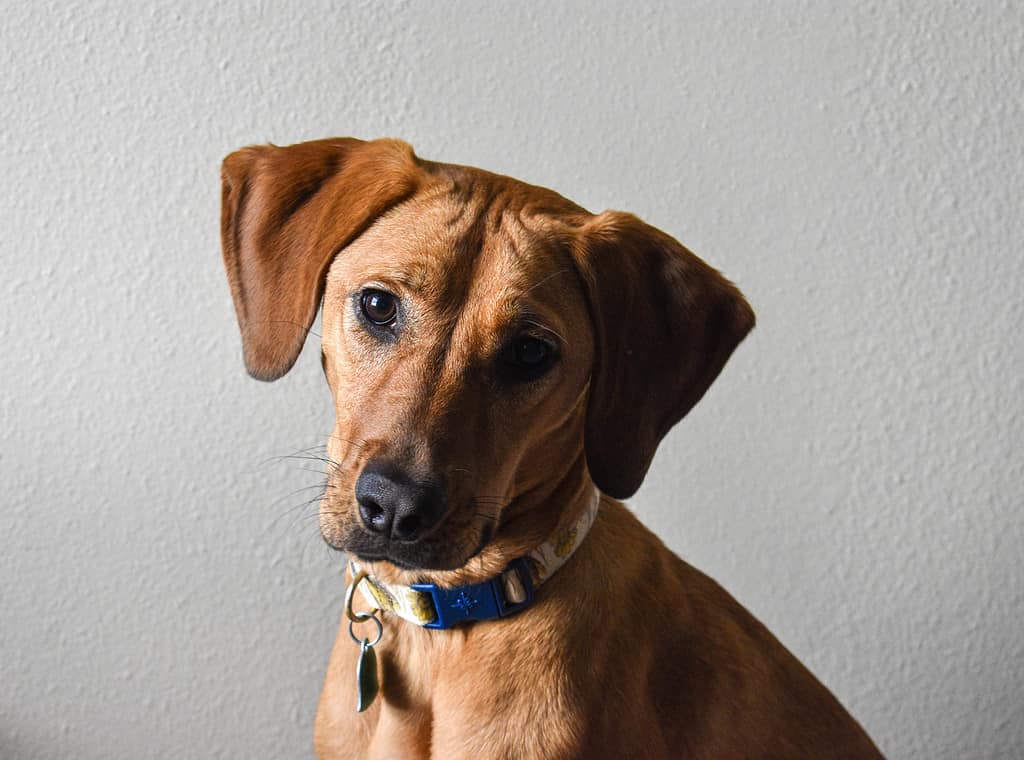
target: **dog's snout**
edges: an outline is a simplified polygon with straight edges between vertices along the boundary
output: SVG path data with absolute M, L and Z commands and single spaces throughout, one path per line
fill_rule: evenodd
M 371 462 L 356 480 L 355 493 L 361 519 L 365 527 L 372 532 L 403 541 L 415 541 L 436 524 L 447 510 L 447 500 L 443 487 L 435 481 L 414 479 L 395 467 L 382 463 Z

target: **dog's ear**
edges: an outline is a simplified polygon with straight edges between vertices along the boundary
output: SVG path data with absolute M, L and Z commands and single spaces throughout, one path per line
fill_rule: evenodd
M 615 498 L 628 498 L 640 487 L 660 440 L 702 397 L 739 343 L 754 325 L 754 314 L 737 287 L 671 237 L 625 212 L 604 212 L 580 227 L 572 252 L 584 284 L 595 332 L 595 360 L 585 424 L 585 447 L 588 466 L 596 486 Z
M 327 270 L 334 256 L 372 223 L 378 216 L 416 191 L 421 175 L 411 147 L 398 140 L 363 141 L 351 138 L 335 138 L 282 147 L 269 145 L 248 147 L 229 155 L 222 164 L 222 251 L 242 337 L 245 364 L 250 375 L 262 380 L 274 380 L 285 374 L 295 362 L 320 304 Z

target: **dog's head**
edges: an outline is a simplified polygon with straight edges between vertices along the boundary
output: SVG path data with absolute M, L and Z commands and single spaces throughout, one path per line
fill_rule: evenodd
M 222 243 L 248 370 L 256 378 L 273 381 L 291 369 L 322 301 L 324 370 L 336 402 L 336 426 L 329 440 L 329 486 L 321 507 L 321 529 L 328 543 L 370 561 L 383 560 L 398 568 L 445 571 L 464 567 L 471 556 L 486 575 L 543 540 L 564 516 L 559 504 L 576 503 L 591 481 L 611 497 L 626 498 L 639 488 L 660 440 L 700 399 L 755 320 L 738 289 L 672 238 L 624 212 L 592 214 L 549 190 L 472 168 L 422 161 L 402 141 L 343 138 L 280 147 L 254 146 L 229 155 L 223 166 Z

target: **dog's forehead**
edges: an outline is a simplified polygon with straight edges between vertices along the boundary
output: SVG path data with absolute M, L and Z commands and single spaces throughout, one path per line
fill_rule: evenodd
M 394 284 L 423 295 L 427 300 L 457 300 L 462 303 L 483 299 L 494 304 L 512 303 L 522 299 L 538 300 L 573 283 L 571 259 L 550 215 L 533 213 L 523 202 L 522 193 L 508 192 L 486 185 L 457 190 L 444 187 L 420 194 L 383 215 L 336 259 L 328 275 L 328 283 L 342 281 L 351 286 L 367 283 Z

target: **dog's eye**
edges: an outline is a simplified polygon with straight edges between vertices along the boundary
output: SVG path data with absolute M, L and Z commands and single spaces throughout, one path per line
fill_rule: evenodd
M 526 381 L 536 379 L 546 373 L 556 357 L 556 350 L 549 342 L 526 334 L 515 338 L 504 347 L 499 356 L 500 365 L 504 375 L 513 380 Z
M 516 362 L 521 365 L 529 367 L 534 367 L 543 364 L 547 361 L 551 350 L 549 345 L 541 340 L 530 337 L 524 337 L 516 340 L 513 344 Z
M 381 326 L 390 325 L 395 321 L 398 309 L 397 298 L 393 295 L 384 291 L 373 289 L 367 289 L 361 294 L 360 304 L 363 315 L 373 324 Z

